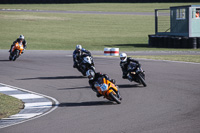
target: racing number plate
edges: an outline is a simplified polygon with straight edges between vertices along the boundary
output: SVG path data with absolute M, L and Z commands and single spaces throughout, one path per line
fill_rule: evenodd
M 100 88 L 101 88 L 101 91 L 106 91 L 108 87 L 108 85 L 107 84 L 103 84 Z

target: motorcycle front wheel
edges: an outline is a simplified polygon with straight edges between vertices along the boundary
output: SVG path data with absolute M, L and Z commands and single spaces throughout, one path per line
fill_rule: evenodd
M 109 95 L 111 98 L 112 99 L 118 104 L 121 104 L 121 100 L 115 95 L 112 93 L 109 94 Z
M 13 54 L 12 60 L 15 61 L 16 59 L 19 55 L 19 50 L 15 50 Z
M 143 85 L 145 88 L 147 86 L 143 77 L 141 73 L 139 73 L 138 76 L 140 81 Z

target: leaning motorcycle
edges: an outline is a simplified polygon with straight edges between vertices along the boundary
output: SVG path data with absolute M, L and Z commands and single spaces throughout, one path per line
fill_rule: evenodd
M 139 64 L 134 63 L 130 63 L 128 66 L 128 77 L 131 77 L 131 81 L 130 79 L 131 82 L 134 81 L 138 83 L 143 84 L 144 88 L 145 87 L 147 86 L 145 80 L 145 73 L 142 69 L 141 66 L 137 65 Z
M 15 61 L 22 53 L 24 49 L 23 44 L 19 44 L 18 42 L 16 43 L 15 44 L 12 48 L 10 52 L 9 60 Z
M 95 68 L 93 58 L 92 56 L 87 54 L 83 54 L 80 59 L 80 62 L 77 68 L 82 74 L 84 76 L 86 76 L 86 72 L 90 69 L 92 69 L 95 73 Z
M 119 93 L 118 87 L 114 84 L 105 78 L 100 77 L 95 83 L 94 85 L 97 90 L 100 94 L 104 96 L 104 98 L 106 98 L 111 101 L 115 101 L 117 104 L 121 104 L 121 101 L 122 99 Z

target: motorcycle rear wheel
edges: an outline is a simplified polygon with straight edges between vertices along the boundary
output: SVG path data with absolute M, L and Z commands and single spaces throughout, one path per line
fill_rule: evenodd
M 10 62 L 12 60 L 12 56 L 10 54 L 9 58 Z

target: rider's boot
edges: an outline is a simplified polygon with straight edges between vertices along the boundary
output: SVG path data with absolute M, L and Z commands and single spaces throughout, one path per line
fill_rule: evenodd
M 128 79 L 131 83 L 132 82 L 132 78 L 129 74 Z
M 102 96 L 98 91 L 96 95 L 97 97 L 101 97 Z
M 98 89 L 92 89 L 95 93 L 96 91 L 96 96 L 99 97 L 103 96 L 96 90 Z

